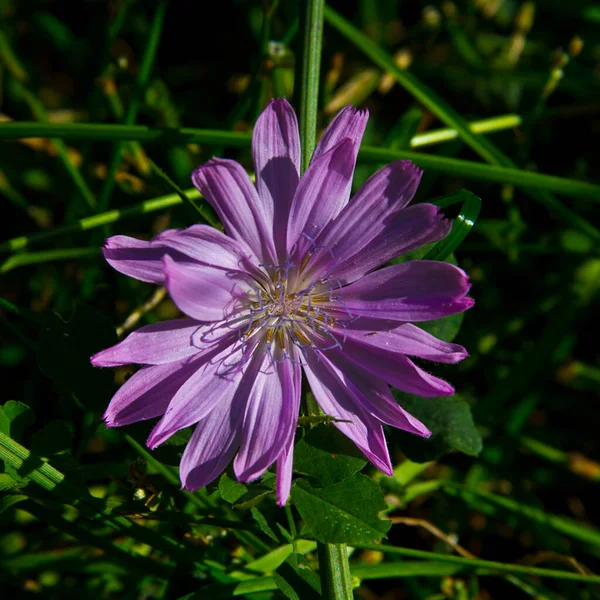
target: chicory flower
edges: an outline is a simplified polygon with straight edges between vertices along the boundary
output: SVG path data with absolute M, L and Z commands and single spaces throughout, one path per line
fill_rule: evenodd
M 186 318 L 141 327 L 120 343 L 93 356 L 95 366 L 143 365 L 115 394 L 103 418 L 110 427 L 160 417 L 146 444 L 154 449 L 180 429 L 196 426 L 180 461 L 182 486 L 193 491 L 213 481 L 233 459 L 233 470 L 240 481 L 254 481 L 276 462 L 278 503 L 283 505 L 289 497 L 295 432 L 300 409 L 302 371 L 322 410 L 383 473 L 392 474 L 382 423 L 425 437 L 429 435 L 427 428 L 398 405 L 388 386 L 425 397 L 452 395 L 453 387 L 421 369 L 408 356 L 453 364 L 467 356 L 463 347 L 436 339 L 412 323 L 436 319 L 466 310 L 471 304 L 467 275 L 449 263 L 420 260 L 378 268 L 394 257 L 447 236 L 451 226 L 431 203 L 408 206 L 419 184 L 422 172 L 408 161 L 396 161 L 377 171 L 350 200 L 351 184 L 358 150 L 369 114 L 349 107 L 342 110 L 323 134 L 306 172 L 300 177 L 300 144 L 296 114 L 285 100 L 273 100 L 257 120 L 252 141 L 256 186 L 238 162 L 215 158 L 193 172 L 193 182 L 218 214 L 226 233 L 204 225 L 165 231 L 149 242 L 119 235 L 108 239 L 103 255 L 117 271 L 140 280 L 164 286 Z

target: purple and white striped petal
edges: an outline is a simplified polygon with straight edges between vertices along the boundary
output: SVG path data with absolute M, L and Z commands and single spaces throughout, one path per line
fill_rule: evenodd
M 111 367 L 129 364 L 142 364 L 155 365 L 179 361 L 199 353 L 202 349 L 194 345 L 194 339 L 200 331 L 209 328 L 202 323 L 189 319 L 179 319 L 148 325 L 134 331 L 123 341 L 94 355 L 91 359 L 92 365 L 100 367 Z
M 436 242 L 446 237 L 452 228 L 452 223 L 444 219 L 438 208 L 433 205 L 425 203 L 409 207 L 401 211 L 395 220 L 373 239 L 352 256 L 339 262 L 333 269 L 333 278 L 343 284 L 352 283 L 386 262 L 409 251 L 430 243 Z
M 331 221 L 316 241 L 317 248 L 305 268 L 306 277 L 332 270 L 334 265 L 342 263 L 358 253 L 376 237 L 386 233 L 391 223 L 400 215 L 403 208 L 410 202 L 418 186 L 422 172 L 409 161 L 397 161 L 381 169 L 367 180 L 335 220 Z M 395 238 L 388 234 L 387 239 L 391 243 Z
M 186 489 L 194 491 L 207 485 L 217 478 L 227 466 L 233 457 L 239 446 L 240 428 L 245 406 L 233 404 L 229 397 L 227 400 L 217 403 L 212 411 L 198 423 L 193 434 L 187 445 L 182 457 L 180 465 L 180 475 L 182 486 Z
M 219 403 L 231 404 L 242 379 L 243 373 L 242 365 L 243 351 L 241 344 L 237 343 L 237 338 L 232 336 L 230 340 L 217 345 L 213 351 L 206 352 L 196 363 L 197 369 L 180 388 L 172 398 L 162 418 L 153 429 L 147 441 L 148 447 L 153 449 L 161 444 L 179 430 L 194 424 L 206 417 Z
M 301 152 L 297 118 L 292 108 L 284 98 L 271 101 L 258 119 L 254 128 L 252 139 L 252 148 L 256 177 L 256 186 L 259 196 L 265 207 L 265 213 L 269 219 L 268 225 L 273 235 L 280 264 L 285 262 L 286 238 L 287 226 L 291 203 L 299 181 L 300 161 Z
M 329 309 L 347 317 L 363 316 L 374 319 L 385 319 L 408 322 L 413 321 L 417 322 L 436 319 L 464 311 L 473 305 L 473 299 L 465 297 L 470 287 L 467 275 L 459 268 L 448 263 L 435 261 L 410 261 L 378 270 L 339 290 L 337 299 L 332 299 L 328 304 Z
M 154 366 L 144 367 L 131 376 L 119 389 L 111 400 L 103 417 L 108 427 L 118 427 L 153 418 L 163 415 L 170 401 L 180 388 L 195 371 L 197 367 L 194 360 L 186 359 L 186 360 Z
M 338 113 L 325 130 L 318 143 L 311 159 L 311 164 L 346 138 L 352 140 L 353 144 L 353 153 L 352 170 L 354 170 L 357 156 L 369 116 L 368 110 L 359 110 L 352 106 L 347 106 Z M 342 208 L 347 204 L 350 197 L 352 182 L 349 181 L 340 199 L 339 205 L 331 216 L 335 218 Z
M 428 437 L 432 435 L 425 425 L 402 408 L 393 397 L 387 384 L 381 379 L 370 374 L 363 367 L 362 363 L 354 360 L 351 352 L 343 353 L 336 351 L 331 353 L 321 354 L 320 359 L 330 371 L 334 372 L 339 380 L 343 383 L 356 402 L 368 413 L 383 423 L 422 437 Z
M 295 434 L 293 434 L 288 441 L 277 461 L 276 474 L 276 486 L 277 504 L 284 507 L 290 495 L 292 481 L 293 461 L 293 455 Z
M 222 321 L 240 312 L 245 306 L 244 299 L 248 291 L 247 285 L 233 274 L 223 272 L 214 268 L 194 264 L 178 263 L 166 255 L 164 261 L 165 285 L 172 299 L 181 311 L 192 318 L 201 321 Z
M 298 385 L 300 366 L 291 361 L 277 358 L 273 361 L 266 348 L 262 348 L 262 356 L 257 356 L 245 375 L 242 384 L 238 389 L 239 401 L 243 400 L 240 396 L 246 396 L 245 402 L 246 408 L 241 430 L 241 444 L 233 465 L 236 476 L 239 481 L 251 481 L 262 475 L 266 469 L 278 459 L 296 427 L 300 402 L 300 390 Z
M 325 414 L 339 420 L 333 423 L 341 432 L 354 442 L 357 446 L 374 465 L 386 474 L 391 475 L 393 471 L 382 427 L 380 421 L 367 413 L 353 397 L 345 385 L 315 351 L 308 351 L 306 357 L 306 362 L 303 367 L 311 389 L 317 402 Z
M 394 321 L 384 321 L 359 318 L 342 326 L 338 325 L 331 329 L 341 341 L 349 339 L 365 348 L 365 350 L 373 349 L 392 354 L 404 354 L 442 363 L 454 364 L 464 359 L 469 353 L 460 345 L 442 341 L 418 327 L 410 323 L 398 323 Z
M 364 369 L 373 375 L 383 380 L 387 383 L 402 391 L 424 397 L 448 396 L 454 394 L 454 388 L 446 382 L 427 373 L 416 365 L 408 358 L 402 354 L 390 352 L 375 346 L 362 345 L 348 338 L 344 344 L 344 354 L 349 362 Z
M 247 173 L 240 164 L 232 160 L 215 158 L 198 168 L 193 174 L 192 179 L 194 184 L 216 211 L 228 234 L 235 239 L 247 244 L 262 264 L 276 264 L 276 255 L 272 232 L 270 226 L 272 219 L 269 209 L 261 200 Z
M 295 193 L 290 210 L 287 234 L 287 247 L 288 255 L 303 257 L 314 241 L 334 215 L 338 213 L 344 200 L 346 187 L 351 181 L 354 169 L 354 144 L 350 139 L 346 138 L 330 150 L 318 158 L 312 163 L 304 174 Z
M 150 241 L 146 241 L 120 235 L 107 239 L 103 252 L 106 260 L 116 270 L 126 275 L 146 282 L 158 284 L 164 283 L 164 278 L 162 258 L 166 255 L 179 262 L 197 263 L 213 266 L 219 269 L 244 273 L 253 272 L 256 268 L 250 263 L 251 250 L 244 244 L 236 241 L 213 228 L 203 225 L 195 225 L 183 230 L 166 230 Z

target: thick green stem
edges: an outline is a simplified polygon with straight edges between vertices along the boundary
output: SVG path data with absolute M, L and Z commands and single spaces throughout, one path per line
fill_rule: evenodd
M 318 549 L 319 567 L 323 598 L 326 600 L 352 600 L 354 596 L 352 592 L 350 569 L 348 558 L 348 551 L 345 544 L 330 544 L 318 543 Z
M 306 13 L 301 81 L 299 120 L 302 153 L 301 166 L 301 172 L 305 171 L 309 164 L 316 144 L 317 116 L 318 108 L 319 88 L 324 8 L 324 0 L 306 0 Z

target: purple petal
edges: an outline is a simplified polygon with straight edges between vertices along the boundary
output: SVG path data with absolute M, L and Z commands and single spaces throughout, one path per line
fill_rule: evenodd
M 425 425 L 402 408 L 393 397 L 387 384 L 382 380 L 370 374 L 361 367 L 366 367 L 359 360 L 355 360 L 350 348 L 348 352 L 334 351 L 326 355 L 321 354 L 320 359 L 338 378 L 344 384 L 348 391 L 364 410 L 383 423 L 422 437 L 428 437 L 432 435 Z
M 146 241 L 120 235 L 109 238 L 103 250 L 105 258 L 113 268 L 124 274 L 149 283 L 162 284 L 164 280 L 162 258 L 166 255 L 179 262 L 197 262 L 225 270 L 245 272 L 252 269 L 248 258 L 251 253 L 250 249 L 213 228 L 202 225 L 195 225 L 183 230 L 170 230 L 163 232 L 150 241 Z
M 409 251 L 427 244 L 438 241 L 446 237 L 450 231 L 452 226 L 451 222 L 444 219 L 438 208 L 433 205 L 424 203 L 409 207 L 401 211 L 397 218 L 383 231 L 351 257 L 340 262 L 333 270 L 333 277 L 344 284 L 353 282 L 393 258 L 400 256 Z
M 355 167 L 356 159 L 369 116 L 368 110 L 359 110 L 352 106 L 347 106 L 339 112 L 326 129 L 316 147 L 311 160 L 311 164 L 324 154 L 333 148 L 345 138 L 349 138 L 353 143 L 353 148 L 352 171 Z M 332 218 L 335 218 L 341 209 L 347 204 L 350 197 L 352 181 L 349 181 L 340 199 L 339 205 L 333 213 Z
M 219 402 L 209 414 L 199 422 L 183 454 L 180 465 L 180 478 L 184 488 L 193 491 L 205 486 L 212 482 L 225 469 L 235 453 L 239 445 L 239 433 L 243 416 L 243 406 L 237 406 L 228 401 Z
M 192 181 L 216 211 L 228 234 L 235 239 L 247 244 L 262 263 L 273 264 L 277 261 L 272 233 L 270 226 L 273 220 L 268 207 L 261 200 L 247 173 L 238 162 L 226 159 L 213 159 L 197 169 L 192 176 Z
M 469 354 L 462 346 L 440 340 L 411 323 L 399 323 L 392 321 L 372 320 L 363 318 L 359 318 L 341 327 L 337 325 L 334 329 L 339 339 L 349 339 L 367 349 L 376 348 L 383 352 L 413 356 L 437 362 L 454 364 L 464 359 Z
M 290 206 L 299 181 L 300 159 L 300 143 L 297 119 L 294 111 L 285 98 L 272 100 L 257 120 L 253 133 L 252 146 L 256 177 L 256 185 L 259 196 L 265 207 L 265 212 L 270 217 L 269 226 L 273 233 L 280 263 L 284 261 L 286 247 L 286 232 Z
M 391 223 L 402 214 L 402 209 L 410 202 L 418 186 L 422 172 L 409 161 L 397 161 L 381 169 L 369 178 L 335 220 L 330 222 L 316 242 L 317 249 L 306 266 L 306 271 L 319 273 L 325 270 L 331 271 L 333 264 L 338 264 L 361 252 L 363 248 L 384 232 L 389 243 L 397 239 L 387 233 Z
M 385 473 L 391 475 L 393 471 L 381 423 L 362 408 L 345 385 L 333 371 L 329 369 L 322 357 L 317 357 L 315 352 L 309 351 L 306 356 L 306 362 L 303 366 L 312 391 L 317 401 L 324 413 L 338 419 L 334 424 L 343 434 L 350 438 L 374 465 Z
M 293 460 L 293 452 L 295 435 L 293 434 L 288 441 L 278 459 L 277 464 L 276 487 L 277 503 L 280 506 L 285 506 L 290 494 L 292 480 Z
M 465 297 L 470 287 L 467 275 L 459 268 L 444 262 L 420 260 L 393 265 L 371 273 L 337 292 L 338 298 L 333 298 L 329 304 L 329 309 L 350 317 L 363 316 L 376 319 L 387 319 L 399 321 L 424 321 L 440 318 L 466 310 L 473 305 L 473 300 Z
M 179 309 L 185 314 L 196 320 L 205 321 L 222 321 L 239 312 L 243 306 L 241 299 L 245 297 L 247 290 L 243 281 L 233 275 L 211 267 L 176 262 L 167 255 L 164 259 L 165 284 L 171 297 Z
M 111 367 L 129 364 L 142 364 L 157 365 L 181 360 L 199 353 L 200 348 L 194 345 L 193 340 L 195 335 L 208 327 L 200 322 L 189 319 L 179 319 L 148 325 L 133 332 L 123 341 L 94 355 L 91 359 L 92 365 L 100 367 Z
M 165 412 L 169 403 L 177 391 L 194 372 L 197 368 L 194 361 L 187 360 L 155 366 L 144 367 L 131 376 L 119 389 L 111 400 L 103 417 L 108 427 L 117 427 L 160 416 Z
M 147 441 L 148 448 L 154 448 L 158 446 L 179 430 L 194 424 L 206 417 L 219 404 L 230 405 L 242 378 L 242 346 L 236 343 L 237 337 L 233 336 L 228 343 L 224 341 L 212 350 L 204 354 L 202 358 L 196 361 L 197 369 L 181 387 L 173 397 L 162 419 L 156 424 Z
M 293 252 L 302 258 L 311 245 L 311 240 L 315 240 L 334 215 L 338 213 L 348 184 L 352 178 L 354 167 L 354 143 L 349 139 L 344 139 L 336 146 L 313 162 L 302 177 L 292 201 L 287 234 L 287 246 L 289 255 Z
M 425 372 L 404 355 L 382 348 L 373 345 L 369 346 L 358 343 L 351 339 L 347 338 L 343 345 L 343 352 L 348 360 L 391 385 L 402 391 L 424 397 L 448 396 L 454 393 L 453 387 L 446 382 Z
M 255 364 L 245 373 L 243 383 L 238 389 L 239 401 L 243 401 L 241 396 L 246 396 L 246 408 L 242 427 L 240 448 L 233 465 L 235 473 L 239 481 L 250 481 L 260 477 L 270 465 L 277 460 L 295 430 L 300 405 L 299 366 L 290 360 L 274 361 L 264 348 L 264 355 L 255 359 Z

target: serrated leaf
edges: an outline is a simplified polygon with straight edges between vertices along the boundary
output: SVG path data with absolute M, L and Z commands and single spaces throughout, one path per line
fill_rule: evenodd
M 264 533 L 274 541 L 279 543 L 279 540 L 277 536 L 268 524 L 267 520 L 257 507 L 252 507 L 251 513 L 255 521 L 263 533 Z
M 18 401 L 10 400 L 0 407 L 0 432 L 16 440 L 20 439 L 25 429 L 33 423 L 35 419 L 35 415 L 28 405 Z
M 324 485 L 336 483 L 352 475 L 364 467 L 366 461 L 351 441 L 332 426 L 321 425 L 310 430 L 303 439 L 298 442 L 294 449 L 294 470 L 314 478 Z
M 398 392 L 394 392 L 402 407 L 424 423 L 432 433 L 430 439 L 425 439 L 414 436 L 404 436 L 401 447 L 406 456 L 414 462 L 426 462 L 434 460 L 451 450 L 455 450 L 471 456 L 476 456 L 481 452 L 482 446 L 481 436 L 474 424 L 470 408 L 467 402 L 458 394 L 448 397 L 424 398 Z
M 42 456 L 50 456 L 71 451 L 73 440 L 73 427 L 71 424 L 61 420 L 56 420 L 51 422 L 33 436 L 31 444 L 31 451 Z
M 112 394 L 114 376 L 112 370 L 93 367 L 90 362 L 91 356 L 100 350 L 113 345 L 118 341 L 114 327 L 99 312 L 88 306 L 79 305 L 70 320 L 65 321 L 55 314 L 48 315 L 42 328 L 38 349 L 38 364 L 43 373 L 52 379 L 56 385 L 65 390 L 74 393 L 82 404 L 91 410 L 97 411 L 105 408 Z
M 218 488 L 222 499 L 231 504 L 235 503 L 247 493 L 248 489 L 245 485 L 230 478 L 227 473 L 223 473 L 219 481 Z
M 1 513 L 10 507 L 24 500 L 28 500 L 28 497 L 24 495 L 19 495 L 7 494 L 0 497 L 0 513 Z
M 315 488 L 306 480 L 298 480 L 292 488 L 292 499 L 304 522 L 302 534 L 311 536 L 323 543 L 338 543 L 355 544 L 370 543 L 381 540 L 390 527 L 390 522 L 382 520 L 378 513 L 388 507 L 378 485 L 366 476 L 356 474 L 338 483 L 321 488 Z

